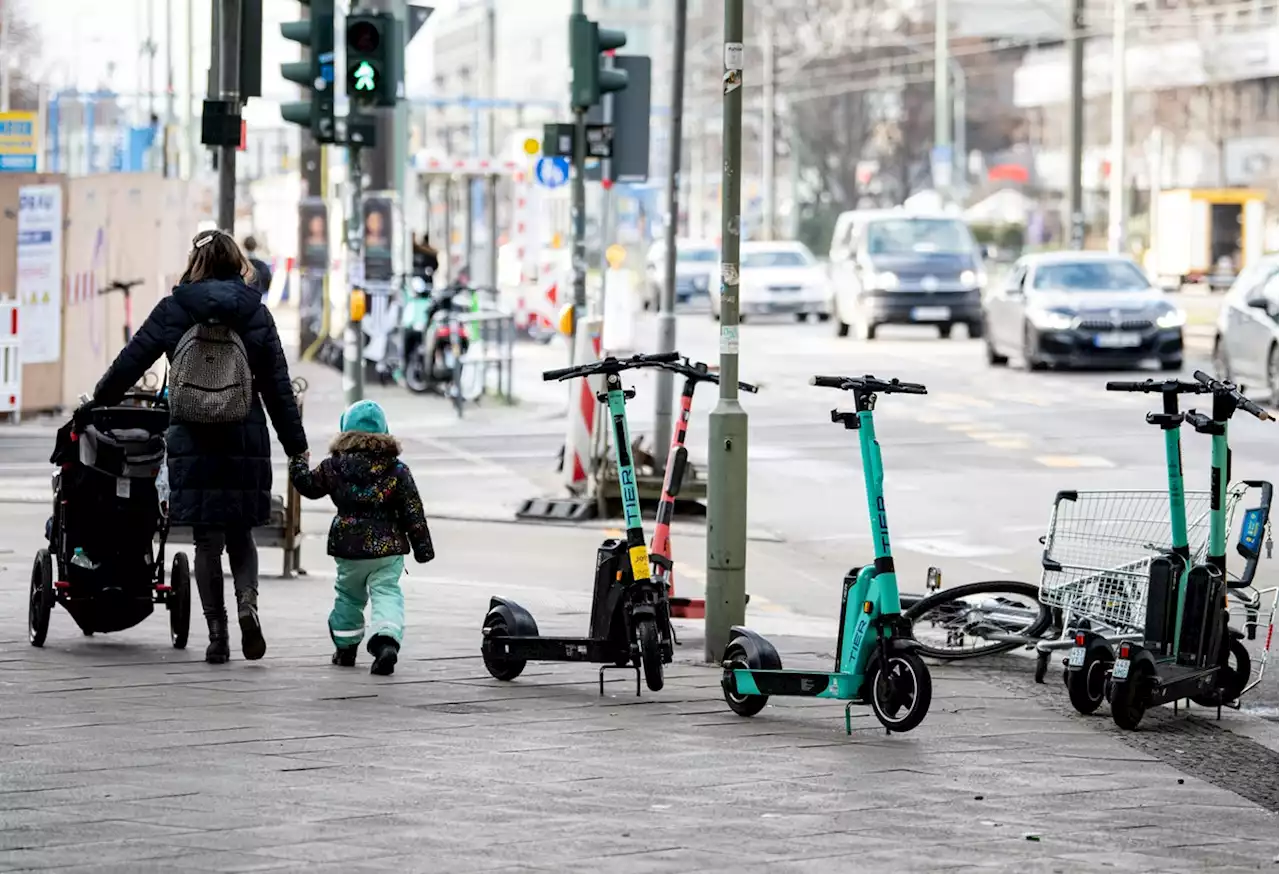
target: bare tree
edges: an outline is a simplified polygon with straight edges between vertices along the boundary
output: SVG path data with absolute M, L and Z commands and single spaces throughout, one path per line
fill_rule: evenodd
M 39 80 L 35 70 L 39 62 L 41 49 L 38 28 L 23 15 L 24 10 L 21 1 L 15 4 L 13 0 L 1 0 L 14 5 L 9 15 L 9 25 L 11 29 L 6 42 L 8 56 L 0 59 L 0 63 L 8 64 L 11 72 L 10 87 L 10 100 L 12 108 L 20 110 L 33 110 L 37 109 Z

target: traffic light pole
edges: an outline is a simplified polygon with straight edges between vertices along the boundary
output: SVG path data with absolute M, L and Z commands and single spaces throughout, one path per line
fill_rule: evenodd
M 708 662 L 718 661 L 728 641 L 730 627 L 745 622 L 745 554 L 746 550 L 748 417 L 738 400 L 739 356 L 739 284 L 742 142 L 743 32 L 744 0 L 725 0 L 724 8 L 722 225 L 719 402 L 710 415 L 708 490 L 707 583 L 705 625 L 705 657 Z
M 682 144 L 683 87 L 688 5 L 688 0 L 676 0 L 672 76 L 672 92 L 669 137 L 669 172 L 666 195 L 667 204 L 665 234 L 664 276 L 659 307 L 658 328 L 658 352 L 676 352 L 675 286 L 679 213 L 679 197 Z M 655 418 L 653 444 L 656 468 L 665 470 L 673 424 L 673 373 L 660 369 L 657 374 Z
M 219 99 L 240 105 L 239 85 L 240 53 L 239 41 L 241 5 L 240 0 L 217 0 L 216 10 L 218 32 L 218 85 Z M 218 228 L 234 235 L 235 227 L 236 173 L 236 148 L 232 146 L 218 146 Z
M 343 384 L 346 403 L 350 405 L 364 399 L 364 333 L 362 323 L 364 314 L 363 265 L 364 254 L 363 247 L 364 232 L 362 215 L 363 175 L 361 164 L 361 148 L 353 145 L 348 148 L 348 160 L 351 201 L 349 207 L 347 231 L 347 245 L 349 266 L 361 265 L 354 270 L 349 269 L 349 277 L 359 276 L 362 281 L 358 284 L 352 280 L 349 292 L 349 315 L 344 334 L 344 351 Z
M 585 317 L 586 303 L 586 267 L 585 222 L 586 199 L 585 186 L 586 136 L 586 110 L 574 108 L 573 170 L 571 184 L 572 254 L 573 284 L 573 307 L 571 315 L 570 365 L 577 364 L 573 359 L 576 348 L 576 339 L 578 324 Z

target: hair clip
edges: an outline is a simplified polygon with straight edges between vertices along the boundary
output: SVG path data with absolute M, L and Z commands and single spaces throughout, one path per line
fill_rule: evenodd
M 209 243 L 215 238 L 222 233 L 220 230 L 213 230 L 202 237 L 198 236 L 193 242 L 194 248 L 198 249 Z

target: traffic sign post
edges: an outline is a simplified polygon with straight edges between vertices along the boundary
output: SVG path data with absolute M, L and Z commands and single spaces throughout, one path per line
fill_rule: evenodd
M 542 157 L 535 165 L 535 177 L 538 183 L 544 187 L 554 189 L 563 186 L 568 182 L 570 173 L 570 165 L 568 159 L 563 157 Z

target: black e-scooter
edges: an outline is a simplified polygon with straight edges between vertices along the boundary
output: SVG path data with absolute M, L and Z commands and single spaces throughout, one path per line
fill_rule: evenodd
M 596 396 L 608 408 L 625 519 L 625 539 L 607 538 L 597 550 L 589 633 L 586 638 L 541 637 L 534 616 L 514 601 L 494 596 L 484 620 L 482 650 L 485 667 L 496 680 L 512 681 L 522 673 L 528 661 L 578 661 L 602 664 L 599 674 L 600 695 L 604 695 L 604 674 L 610 667 L 636 671 L 636 695 L 640 695 L 641 666 L 649 689 L 657 692 L 663 688 L 663 665 L 673 661 L 674 644 L 665 585 L 652 579 L 650 557 L 646 546 L 626 416 L 626 400 L 634 398 L 634 389 L 623 389 L 620 374 L 626 370 L 674 363 L 680 359 L 678 352 L 636 356 L 619 360 L 612 357 L 574 367 L 544 372 L 544 380 L 563 380 L 605 375 L 605 390 Z
M 1185 697 L 1214 707 L 1238 698 L 1249 678 L 1246 670 L 1242 679 L 1229 665 L 1232 633 L 1228 625 L 1226 546 L 1226 497 L 1230 470 L 1228 422 L 1238 409 L 1265 421 L 1274 417 L 1242 395 L 1232 383 L 1218 381 L 1198 370 L 1193 376 L 1212 393 L 1212 416 L 1189 411 L 1182 418 L 1198 432 L 1212 437 L 1210 520 L 1209 542 L 1205 561 L 1181 573 L 1180 562 L 1187 560 L 1176 554 L 1157 558 L 1151 565 L 1146 619 L 1142 643 L 1121 642 L 1107 688 L 1115 724 L 1126 730 L 1136 729 L 1147 709 Z M 1251 580 L 1257 559 L 1256 543 L 1241 542 L 1242 551 L 1251 566 L 1246 573 Z M 1261 483 L 1265 505 L 1263 514 L 1269 514 L 1270 485 Z

